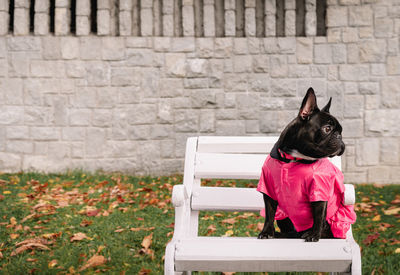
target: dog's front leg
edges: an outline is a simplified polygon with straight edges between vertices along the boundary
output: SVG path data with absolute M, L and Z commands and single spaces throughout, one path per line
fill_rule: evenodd
M 326 218 L 327 205 L 327 201 L 319 201 L 315 202 L 311 202 L 311 206 L 313 218 L 313 225 L 310 231 L 305 232 L 301 237 L 301 238 L 305 239 L 306 242 L 318 242 L 321 237 L 322 232 L 324 223 Z
M 264 226 L 261 232 L 259 233 L 258 238 L 259 239 L 274 238 L 275 232 L 274 225 L 274 221 L 276 210 L 278 205 L 277 201 L 274 200 L 268 196 L 264 194 L 263 193 L 263 197 L 265 206 L 265 221 Z

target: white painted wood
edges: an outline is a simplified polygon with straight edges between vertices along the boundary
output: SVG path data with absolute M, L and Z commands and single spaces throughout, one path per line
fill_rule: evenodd
M 175 209 L 175 225 L 173 238 L 166 248 L 165 263 L 165 274 L 191 274 L 188 270 L 221 271 L 306 271 L 352 272 L 354 274 L 361 274 L 361 259 L 359 246 L 355 242 L 350 229 L 345 240 L 338 239 L 322 240 L 316 243 L 307 243 L 299 239 L 283 239 L 259 240 L 252 238 L 198 237 L 198 215 L 200 210 L 223 211 L 258 211 L 264 207 L 262 196 L 255 188 L 213 187 L 200 187 L 200 178 L 258 179 L 265 159 L 278 137 L 201 137 L 187 139 L 183 185 L 174 187 L 172 196 Z M 353 186 L 346 184 L 344 204 L 355 204 L 355 192 Z M 341 157 L 336 157 L 330 160 L 341 169 Z
M 185 270 L 191 267 L 191 270 L 214 271 L 232 271 L 253 272 L 270 271 L 274 272 L 285 271 L 318 271 L 325 272 L 329 271 L 340 272 L 345 272 L 349 270 L 351 262 L 352 256 L 350 244 L 345 240 L 323 239 L 318 242 L 306 242 L 300 239 L 271 239 L 259 240 L 255 238 L 225 237 L 199 237 L 192 239 L 185 239 L 178 242 L 176 246 L 176 252 L 175 259 L 177 271 Z
M 261 210 L 264 206 L 263 197 L 261 193 L 255 190 L 257 188 L 243 188 L 221 187 L 202 187 L 194 189 L 192 199 L 192 210 L 219 211 L 239 211 L 256 212 Z
M 258 153 L 265 154 L 269 153 L 274 145 L 278 139 L 276 136 L 272 137 L 231 137 L 219 136 L 215 137 L 211 136 L 203 136 L 199 137 L 198 148 L 197 152 L 200 153 Z
M 195 178 L 206 178 L 251 179 L 259 179 L 262 166 L 267 156 L 262 154 L 229 154 L 197 153 L 196 157 L 195 172 Z
M 256 212 L 264 208 L 264 204 L 262 194 L 255 189 L 257 188 L 245 188 L 223 187 L 199 187 L 194 189 L 191 202 L 191 210 L 214 211 L 231 211 Z M 352 205 L 355 203 L 354 190 L 354 186 L 351 184 L 345 184 L 345 189 L 343 201 L 345 205 Z
M 345 184 L 344 200 L 343 203 L 345 205 L 354 205 L 355 203 L 355 190 L 353 185 L 351 184 Z

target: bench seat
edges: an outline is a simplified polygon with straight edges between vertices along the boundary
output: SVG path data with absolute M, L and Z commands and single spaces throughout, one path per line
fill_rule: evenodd
M 232 271 L 261 272 L 266 270 L 274 272 L 289 271 L 349 272 L 349 268 L 352 260 L 352 253 L 351 246 L 347 240 L 343 239 L 322 239 L 318 242 L 305 242 L 301 239 L 268 239 L 260 240 L 255 238 L 245 237 L 198 237 L 180 240 L 176 243 L 175 258 L 175 263 L 176 271 L 194 270 L 209 271 Z

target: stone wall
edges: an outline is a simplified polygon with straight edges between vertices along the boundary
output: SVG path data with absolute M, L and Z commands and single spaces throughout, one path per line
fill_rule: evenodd
M 303 31 L 296 26 L 294 3 L 302 1 L 288 1 L 283 11 L 285 27 L 274 25 L 280 22 L 272 1 L 241 1 L 244 5 L 238 14 L 238 1 L 225 1 L 221 8 L 213 1 L 202 0 L 203 9 L 196 8 L 200 2 L 181 0 L 181 22 L 173 15 L 177 8 L 164 4 L 177 1 L 164 1 L 157 9 L 152 1 L 140 1 L 140 10 L 134 10 L 130 4 L 139 1 L 119 1 L 117 9 L 109 4 L 116 1 L 97 1 L 96 26 L 92 22 L 94 15 L 88 6 L 92 1 L 76 1 L 76 21 L 71 25 L 71 1 L 34 1 L 38 7 L 33 14 L 28 1 L 15 1 L 15 11 L 10 14 L 8 1 L 0 0 L 0 27 L 0 171 L 38 170 L 51 172 L 79 168 L 87 170 L 123 171 L 133 174 L 169 174 L 182 172 L 186 137 L 201 135 L 277 135 L 296 114 L 305 91 L 310 85 L 316 90 L 320 106 L 333 96 L 331 112 L 342 122 L 347 147 L 343 166 L 346 182 L 400 183 L 400 128 L 397 121 L 400 116 L 400 58 L 399 54 L 400 0 L 328 0 L 325 36 L 317 36 L 317 16 L 312 1 L 306 0 Z M 152 20 L 146 22 L 151 14 L 160 14 Z M 264 13 L 255 7 L 264 3 Z M 14 18 L 13 25 L 8 24 L 10 16 Z M 54 4 L 54 16 L 49 12 Z M 239 14 L 243 14 L 241 24 Z

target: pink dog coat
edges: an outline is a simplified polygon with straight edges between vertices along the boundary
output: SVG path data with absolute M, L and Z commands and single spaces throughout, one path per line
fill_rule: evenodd
M 313 219 L 311 209 L 311 202 L 320 201 L 328 201 L 326 219 L 335 238 L 346 238 L 346 233 L 349 229 L 351 224 L 355 223 L 356 217 L 353 205 L 343 205 L 344 187 L 342 172 L 326 158 L 318 160 L 310 164 L 295 162 L 286 163 L 268 156 L 262 168 L 261 176 L 258 184 L 257 191 L 262 192 L 278 202 L 278 206 L 275 219 L 280 220 L 289 217 L 294 225 L 295 229 L 299 232 L 311 228 L 313 224 Z M 263 209 L 260 214 L 265 217 L 265 209 Z

